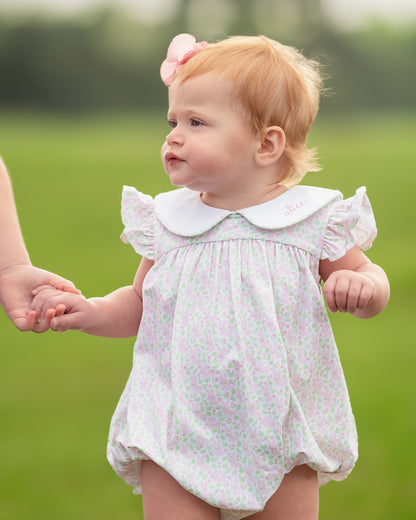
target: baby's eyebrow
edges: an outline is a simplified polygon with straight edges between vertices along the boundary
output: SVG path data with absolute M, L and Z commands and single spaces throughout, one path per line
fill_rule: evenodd
M 206 110 L 205 112 L 199 107 L 193 107 L 191 106 L 190 108 L 182 109 L 178 111 L 178 114 L 187 117 L 204 117 Z M 167 115 L 168 119 L 173 117 L 177 117 L 177 113 L 169 108 Z

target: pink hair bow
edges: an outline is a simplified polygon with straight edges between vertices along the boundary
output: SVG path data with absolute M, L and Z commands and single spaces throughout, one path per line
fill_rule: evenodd
M 197 43 L 195 37 L 189 34 L 180 34 L 174 37 L 168 48 L 167 57 L 161 65 L 160 73 L 163 81 L 167 86 L 171 85 L 179 68 L 202 49 L 208 45 L 206 41 Z

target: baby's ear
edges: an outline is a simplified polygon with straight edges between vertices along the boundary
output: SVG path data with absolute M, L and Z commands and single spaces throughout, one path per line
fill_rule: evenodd
M 259 145 L 256 154 L 256 163 L 261 166 L 267 166 L 278 161 L 285 149 L 286 139 L 283 129 L 277 126 L 271 126 L 264 129 L 259 136 Z

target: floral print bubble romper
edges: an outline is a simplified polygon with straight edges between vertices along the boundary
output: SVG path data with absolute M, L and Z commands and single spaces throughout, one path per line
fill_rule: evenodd
M 240 519 L 262 510 L 283 479 L 296 465 L 307 464 L 318 472 L 320 484 L 345 478 L 357 460 L 357 433 L 342 368 L 322 295 L 318 270 L 320 259 L 337 260 L 356 244 L 364 250 L 369 248 L 376 234 L 374 218 L 364 187 L 346 201 L 338 191 L 297 185 L 271 201 L 236 212 L 205 206 L 197 192 L 184 188 L 161 194 L 154 199 L 129 187 L 124 188 L 122 202 L 123 240 L 130 243 L 138 254 L 155 261 L 143 282 L 143 314 L 135 346 L 132 371 L 112 420 L 107 456 L 114 469 L 137 493 L 141 492 L 140 468 L 142 460 L 151 459 L 162 467 L 188 491 L 221 510 L 221 518 L 228 520 Z

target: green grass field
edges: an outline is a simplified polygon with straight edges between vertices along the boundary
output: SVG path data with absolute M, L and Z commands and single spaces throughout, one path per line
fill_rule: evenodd
M 332 319 L 359 429 L 360 457 L 357 467 L 345 482 L 325 485 L 321 492 L 321 520 L 410 520 L 416 518 L 414 491 L 416 484 L 414 442 L 416 437 L 415 378 L 416 351 L 412 325 L 415 309 L 416 274 L 415 270 L 416 118 L 415 112 L 403 114 L 343 115 L 319 118 L 310 140 L 318 147 L 324 171 L 306 176 L 304 183 L 340 189 L 348 197 L 359 186 L 366 185 L 376 216 L 380 234 L 368 256 L 386 269 L 392 283 L 392 299 L 383 314 L 367 322 L 343 315 Z M 0 310 L 1 345 L 0 362 L 0 520 L 131 520 L 141 518 L 140 501 L 111 469 L 106 460 L 105 451 L 109 421 L 130 370 L 133 341 L 96 338 L 74 332 L 41 334 L 19 333 Z M 139 260 L 133 250 L 120 242 L 120 196 L 122 184 L 133 185 L 152 195 L 171 188 L 159 162 L 159 147 L 168 129 L 162 114 L 143 114 L 66 117 L 0 113 L 0 151 L 12 175 L 21 224 L 33 263 L 73 280 L 86 296 L 101 295 L 131 282 Z

